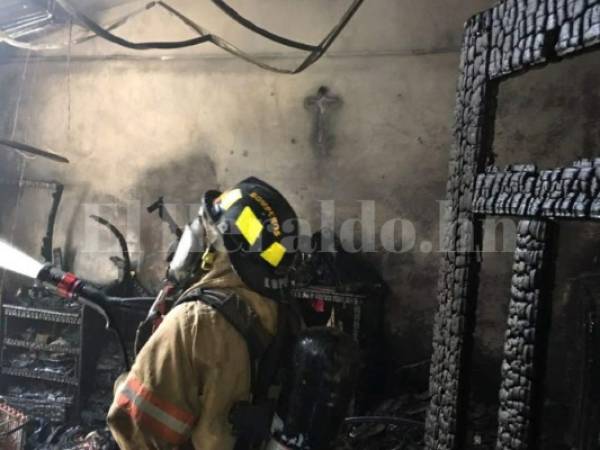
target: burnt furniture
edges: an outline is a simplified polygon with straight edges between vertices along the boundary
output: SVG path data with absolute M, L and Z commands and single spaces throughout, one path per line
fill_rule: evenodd
M 599 198 L 597 173 L 598 161 L 584 161 L 548 172 L 538 172 L 534 166 L 510 167 L 501 172 L 490 168 L 493 164 L 492 145 L 498 87 L 506 77 L 518 75 L 528 68 L 560 60 L 597 47 L 600 42 L 600 0 L 504 0 L 489 10 L 476 15 L 467 22 L 463 42 L 456 108 L 455 142 L 450 154 L 450 174 L 447 186 L 449 208 L 439 286 L 439 305 L 434 324 L 430 385 L 431 399 L 427 417 L 425 438 L 427 450 L 457 450 L 465 447 L 466 413 L 469 392 L 466 374 L 471 355 L 482 236 L 482 218 L 491 215 L 514 215 L 520 217 L 511 286 L 506 287 L 506 295 L 510 297 L 508 327 L 504 349 L 496 449 L 532 449 L 537 447 L 536 415 L 540 407 L 539 393 L 542 380 L 537 369 L 543 358 L 547 334 L 541 320 L 550 292 L 545 292 L 544 278 L 549 274 L 548 253 L 553 244 L 554 219 L 597 220 Z

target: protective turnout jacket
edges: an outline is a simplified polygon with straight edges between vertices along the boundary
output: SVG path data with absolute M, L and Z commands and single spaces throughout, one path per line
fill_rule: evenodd
M 182 303 L 172 310 L 138 355 L 130 373 L 116 384 L 114 400 L 108 415 L 108 424 L 121 450 L 175 449 L 191 442 L 195 450 L 232 450 L 235 442 L 229 421 L 229 413 L 235 403 L 250 399 L 250 358 L 245 340 L 224 317 L 210 307 L 198 301 Z M 227 255 L 219 252 L 212 270 L 192 288 L 224 289 L 234 292 L 255 311 L 267 332 L 274 337 L 277 325 L 277 303 L 248 289 L 231 268 Z

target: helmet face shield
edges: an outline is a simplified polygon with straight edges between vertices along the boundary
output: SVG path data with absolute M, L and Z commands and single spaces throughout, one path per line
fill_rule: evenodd
M 196 217 L 192 223 L 185 226 L 173 257 L 169 265 L 168 272 L 168 279 L 176 283 L 181 286 L 187 284 L 196 274 L 200 265 L 202 256 L 207 248 L 204 227 L 200 217 Z

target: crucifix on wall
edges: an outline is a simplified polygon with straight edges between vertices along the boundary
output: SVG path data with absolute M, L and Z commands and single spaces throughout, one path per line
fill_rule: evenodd
M 328 156 L 335 145 L 335 136 L 331 128 L 331 117 L 333 112 L 339 110 L 343 103 L 340 97 L 331 94 L 329 88 L 325 86 L 321 86 L 316 95 L 307 97 L 304 102 L 305 108 L 314 113 L 313 126 L 311 134 L 311 143 L 315 152 L 319 156 Z

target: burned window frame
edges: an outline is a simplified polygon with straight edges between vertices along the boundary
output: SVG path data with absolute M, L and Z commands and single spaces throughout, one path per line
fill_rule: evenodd
M 593 221 L 592 204 L 596 198 L 561 197 L 561 203 L 544 209 L 542 204 L 537 212 L 528 209 L 533 199 L 523 200 L 525 186 L 519 186 L 515 192 L 483 192 L 482 178 L 493 164 L 492 148 L 498 88 L 504 79 L 521 75 L 532 67 L 558 62 L 566 57 L 597 49 L 600 42 L 600 0 L 505 0 L 466 21 L 462 45 L 454 130 L 454 143 L 451 149 L 447 187 L 448 211 L 439 281 L 438 309 L 434 321 L 430 382 L 431 398 L 426 420 L 425 445 L 426 450 L 452 450 L 464 448 L 468 394 L 468 369 L 471 359 L 481 261 L 482 221 L 486 215 L 513 215 L 520 216 L 512 284 L 510 288 L 509 335 L 505 341 L 503 367 L 503 383 L 500 390 L 497 449 L 525 450 L 536 447 L 535 410 L 539 407 L 538 394 L 540 378 L 525 375 L 537 365 L 547 339 L 540 326 L 542 298 L 551 293 L 544 291 L 544 277 L 548 270 L 548 251 L 553 245 L 553 219 L 559 217 Z M 537 168 L 526 166 L 495 175 L 509 180 Z M 571 167 L 554 169 L 558 174 L 574 167 L 595 167 L 600 161 L 581 161 Z M 514 351 L 523 373 L 514 374 L 507 359 Z M 510 376 L 517 376 L 518 382 L 509 386 L 505 380 Z M 514 349 L 513 342 L 526 342 Z

